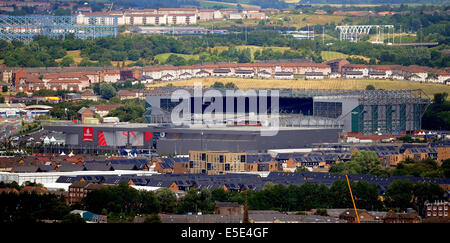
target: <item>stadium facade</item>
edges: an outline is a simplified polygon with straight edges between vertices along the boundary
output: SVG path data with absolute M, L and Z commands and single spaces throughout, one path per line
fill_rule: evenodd
M 162 88 L 151 91 L 146 98 L 145 124 L 101 124 L 97 125 L 68 123 L 50 124 L 44 126 L 46 130 L 60 132 L 65 135 L 65 149 L 76 150 L 103 150 L 132 149 L 160 153 L 186 154 L 191 150 L 226 150 L 232 152 L 265 152 L 270 149 L 285 149 L 302 148 L 321 143 L 338 143 L 340 136 L 350 133 L 367 134 L 372 135 L 376 133 L 395 135 L 399 133 L 410 133 L 421 128 L 421 119 L 430 100 L 420 91 L 410 91 L 406 90 L 394 91 L 376 90 L 368 91 L 322 90 L 281 90 L 275 93 L 280 99 L 271 100 L 271 93 L 264 97 L 257 95 L 240 97 L 234 97 L 234 105 L 230 107 L 226 102 L 230 97 L 225 95 L 225 90 L 220 90 L 224 95 L 214 100 L 223 99 L 223 113 L 234 115 L 233 119 L 214 120 L 214 124 L 190 124 L 174 125 L 171 121 L 171 114 L 180 103 L 180 99 L 172 102 L 171 95 L 175 88 Z M 272 136 L 264 136 L 262 132 L 269 128 L 273 119 L 278 119 L 277 132 Z M 204 112 L 212 102 L 201 104 L 201 109 L 192 108 L 188 112 L 192 113 L 191 118 Z M 193 107 L 199 96 L 192 96 L 188 100 Z M 260 105 L 264 99 L 267 107 L 263 109 Z M 236 111 L 236 103 L 245 108 Z M 258 104 L 254 110 L 249 107 L 254 103 Z M 275 102 L 278 110 L 274 113 Z

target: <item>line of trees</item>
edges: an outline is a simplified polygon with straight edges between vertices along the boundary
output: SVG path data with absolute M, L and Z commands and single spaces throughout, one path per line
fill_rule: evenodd
M 417 161 L 408 158 L 400 162 L 393 168 L 389 167 L 385 168 L 381 166 L 381 161 L 374 151 L 356 151 L 348 162 L 340 162 L 332 164 L 332 165 L 329 171 L 330 174 L 369 174 L 381 177 L 402 176 L 408 176 L 421 177 L 429 179 L 447 178 L 450 173 L 450 159 L 444 160 L 440 166 L 437 162 L 430 158 Z
M 136 215 L 153 215 L 159 213 L 176 213 L 180 214 L 201 212 L 205 214 L 209 214 L 214 212 L 215 201 L 228 202 L 237 202 L 243 205 L 244 199 L 244 193 L 248 194 L 249 210 L 306 211 L 319 208 L 349 208 L 353 207 L 347 182 L 343 180 L 338 180 L 328 187 L 323 184 L 306 183 L 301 185 L 292 185 L 286 186 L 267 182 L 261 191 L 250 190 L 241 192 L 226 191 L 222 188 L 217 188 L 212 190 L 191 188 L 183 197 L 177 199 L 175 193 L 166 188 L 155 191 L 139 191 L 129 186 L 124 182 L 116 186 L 109 186 L 89 193 L 78 207 L 97 213 L 107 215 L 112 221 L 131 220 Z M 414 184 L 408 180 L 396 180 L 385 191 L 381 200 L 379 188 L 365 181 L 354 182 L 350 183 L 357 207 L 362 209 L 373 210 L 387 210 L 391 209 L 403 211 L 409 208 L 413 208 L 422 214 L 425 201 L 444 200 L 444 192 L 439 185 L 423 182 Z

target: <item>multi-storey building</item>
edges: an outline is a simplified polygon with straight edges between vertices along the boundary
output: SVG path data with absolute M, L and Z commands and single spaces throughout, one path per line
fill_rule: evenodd
M 189 151 L 189 164 L 188 169 L 189 173 L 197 173 L 213 175 L 221 174 L 225 174 L 231 172 L 245 172 L 246 153 L 234 153 L 226 151 Z
M 449 208 L 450 204 L 449 202 L 437 201 L 438 202 L 430 203 L 426 203 L 425 206 L 425 217 L 428 218 L 434 217 L 434 218 L 438 217 L 439 218 L 448 218 L 449 216 Z

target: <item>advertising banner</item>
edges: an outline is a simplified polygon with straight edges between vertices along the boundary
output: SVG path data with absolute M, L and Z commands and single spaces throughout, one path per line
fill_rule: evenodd
M 86 142 L 93 142 L 93 127 L 83 127 L 83 141 Z

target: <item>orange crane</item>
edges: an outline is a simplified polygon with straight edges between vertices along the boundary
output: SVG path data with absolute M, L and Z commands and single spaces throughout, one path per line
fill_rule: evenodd
M 360 223 L 360 221 L 356 207 L 353 195 L 352 196 L 352 192 L 349 180 L 347 173 L 345 176 L 346 176 L 347 181 L 350 193 L 354 208 L 356 216 L 357 222 L 358 223 Z

